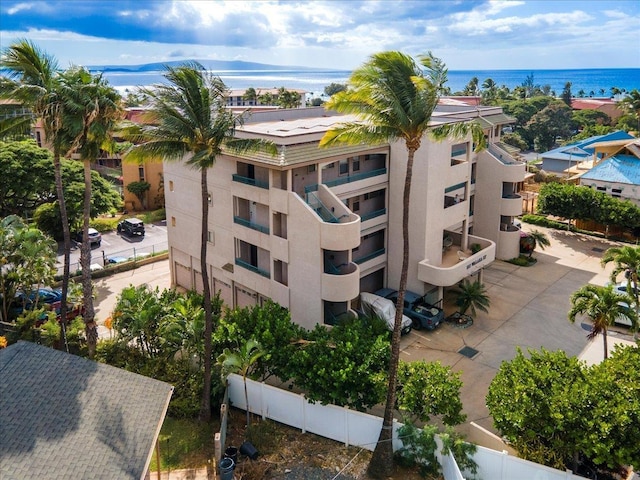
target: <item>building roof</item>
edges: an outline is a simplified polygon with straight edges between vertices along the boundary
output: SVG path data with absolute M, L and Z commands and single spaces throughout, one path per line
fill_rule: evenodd
M 0 351 L 0 436 L 2 443 L 0 450 L 0 476 L 3 480 L 24 479 L 142 479 L 149 465 L 154 445 L 160 430 L 173 389 L 169 384 L 29 342 L 20 341 Z
M 615 100 L 608 98 L 571 98 L 571 108 L 575 110 L 591 109 L 595 110 L 605 105 L 616 105 Z
M 604 135 L 595 136 L 556 148 L 543 153 L 540 156 L 544 159 L 564 160 L 570 162 L 576 162 L 584 160 L 593 155 L 595 149 L 593 144 L 609 141 L 627 139 L 633 139 L 635 138 L 626 132 L 620 130 Z
M 591 180 L 616 183 L 635 185 L 640 185 L 640 158 L 630 155 L 617 155 L 603 161 L 595 166 L 589 171 L 582 175 L 582 181 Z

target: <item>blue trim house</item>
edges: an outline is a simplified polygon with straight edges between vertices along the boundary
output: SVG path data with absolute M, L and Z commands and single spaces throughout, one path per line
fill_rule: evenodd
M 620 140 L 633 140 L 634 137 L 623 131 L 619 130 L 605 135 L 595 136 L 570 144 L 559 147 L 541 154 L 542 162 L 541 168 L 546 172 L 567 175 L 569 174 L 565 171 L 584 161 L 592 160 L 595 151 L 593 145 L 596 143 Z
M 622 200 L 630 200 L 640 207 L 640 139 L 634 139 L 628 142 L 618 141 L 600 142 L 593 145 L 596 156 L 596 164 L 592 169 L 582 175 L 579 180 L 580 185 L 591 187 Z

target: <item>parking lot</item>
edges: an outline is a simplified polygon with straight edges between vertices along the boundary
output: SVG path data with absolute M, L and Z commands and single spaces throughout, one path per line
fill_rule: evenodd
M 485 402 L 488 387 L 502 361 L 513 359 L 518 345 L 524 350 L 545 348 L 549 350 L 562 349 L 570 355 L 579 355 L 587 344 L 586 335 L 590 328 L 589 322 L 571 324 L 567 319 L 567 313 L 570 308 L 570 294 L 587 283 L 603 285 L 609 280 L 610 265 L 605 271 L 599 263 L 605 249 L 619 244 L 578 234 L 535 227 L 549 235 L 552 244 L 543 251 L 538 250 L 533 254 L 538 261 L 536 265 L 529 267 L 520 267 L 498 260 L 484 270 L 484 282 L 491 300 L 491 306 L 488 313 L 478 311 L 473 326 L 461 328 L 445 323 L 433 332 L 413 331 L 402 339 L 401 359 L 405 361 L 425 360 L 438 361 L 460 372 L 463 383 L 462 399 L 468 422 L 461 428 L 471 440 L 484 444 L 478 430 L 470 426 L 471 422 L 495 433 Z M 613 327 L 609 334 L 631 340 L 630 332 L 623 327 Z M 445 315 L 457 310 L 449 297 L 445 297 Z M 594 342 L 603 343 L 599 336 Z M 522 229 L 526 230 L 531 227 L 525 224 Z

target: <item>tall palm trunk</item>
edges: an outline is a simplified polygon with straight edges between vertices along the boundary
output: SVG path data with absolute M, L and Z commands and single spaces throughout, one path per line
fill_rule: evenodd
M 392 338 L 387 395 L 381 432 L 368 468 L 368 473 L 375 478 L 388 477 L 393 471 L 393 416 L 396 400 L 397 375 L 399 359 L 404 299 L 407 283 L 409 256 L 409 213 L 412 172 L 415 151 L 419 146 L 419 142 L 417 146 L 407 145 L 408 154 L 403 195 L 403 220 L 402 224 L 403 246 L 403 259 L 396 308 L 396 313 Z
M 70 273 L 70 230 L 67 213 L 62 180 L 60 151 L 58 147 L 54 147 L 54 176 L 62 226 L 63 236 L 64 261 L 61 291 L 60 321 L 61 331 L 60 345 L 64 345 L 67 352 L 69 351 L 66 333 L 67 303 L 68 290 Z
M 608 357 L 608 345 L 607 334 L 607 330 L 605 327 L 602 332 L 603 341 L 604 355 L 604 356 L 605 361 Z
M 91 199 L 92 186 L 91 185 L 91 171 L 89 158 L 83 158 L 84 170 L 84 178 L 85 186 L 83 212 L 83 222 L 81 250 L 81 261 L 84 311 L 83 316 L 85 324 L 85 331 L 88 349 L 89 357 L 93 358 L 95 353 L 98 337 L 97 325 L 95 321 L 95 314 L 94 310 L 91 271 L 90 267 L 91 259 L 91 251 L 88 236 L 89 223 L 90 219 Z
M 203 394 L 200 415 L 201 420 L 208 422 L 211 417 L 211 404 L 210 400 L 211 394 L 212 346 L 212 322 L 213 324 L 211 296 L 207 267 L 208 220 L 208 209 L 209 211 L 207 176 L 208 168 L 201 168 L 202 213 L 201 224 L 201 240 L 200 265 L 203 284 L 204 307 L 205 315 L 204 344 L 204 371 Z

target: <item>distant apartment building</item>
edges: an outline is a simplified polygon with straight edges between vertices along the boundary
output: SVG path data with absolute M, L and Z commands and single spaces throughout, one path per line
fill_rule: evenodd
M 271 139 L 279 148 L 276 156 L 260 153 L 220 156 L 208 177 L 210 196 L 208 267 L 211 286 L 231 308 L 261 304 L 267 297 L 289 309 L 293 320 L 307 329 L 318 323 L 332 325 L 339 316 L 356 309 L 360 291 L 372 292 L 382 287 L 398 288 L 402 259 L 402 196 L 407 156 L 404 143 L 318 148 L 318 143 L 326 131 L 342 121 L 355 119 L 316 108 L 255 112 L 237 132 L 238 137 Z M 522 213 L 521 189 L 526 165 L 512 157 L 500 143 L 501 127 L 514 121 L 498 107 L 471 107 L 463 105 L 442 105 L 433 113 L 433 125 L 478 120 L 484 129 L 490 148 L 475 154 L 471 137 L 437 142 L 426 137 L 415 157 L 411 198 L 408 288 L 423 295 L 433 304 L 442 299 L 444 289 L 480 272 L 496 258 L 508 259 L 519 255 L 520 232 L 513 219 Z M 173 284 L 189 289 L 202 290 L 200 267 L 200 175 L 180 162 L 164 162 L 168 235 Z
M 279 88 L 255 88 L 256 98 L 248 98 L 246 95 L 248 89 L 232 89 L 228 91 L 227 98 L 227 106 L 232 107 L 261 107 L 266 108 L 278 105 L 280 90 Z M 305 90 L 295 89 L 286 89 L 287 91 L 299 94 L 300 102 L 297 108 L 305 107 L 306 103 L 305 96 L 307 92 Z M 266 103 L 265 99 L 270 99 L 270 101 Z

